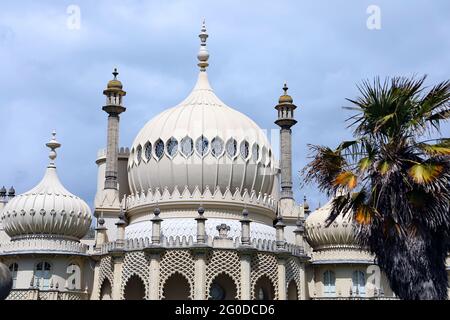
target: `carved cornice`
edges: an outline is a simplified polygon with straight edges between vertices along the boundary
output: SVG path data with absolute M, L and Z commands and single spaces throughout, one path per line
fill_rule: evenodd
M 207 185 L 202 192 L 198 186 L 195 186 L 192 192 L 191 192 L 187 185 L 181 190 L 176 186 L 172 192 L 166 186 L 162 191 L 158 188 L 146 190 L 147 192 L 142 191 L 141 193 L 129 195 L 123 202 L 129 214 L 132 215 L 136 212 L 148 210 L 148 208 L 157 205 L 161 208 L 165 206 L 175 207 L 178 205 L 189 204 L 194 204 L 198 205 L 199 203 L 206 204 L 225 204 L 229 207 L 238 207 L 259 208 L 266 211 L 275 212 L 277 203 L 276 200 L 267 194 L 258 194 L 254 191 L 250 192 L 245 188 L 242 193 L 237 187 L 233 194 L 228 187 L 223 193 L 219 187 L 211 191 Z

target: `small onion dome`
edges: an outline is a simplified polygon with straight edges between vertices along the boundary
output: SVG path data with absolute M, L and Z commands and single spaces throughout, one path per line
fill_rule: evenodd
M 6 196 L 6 192 L 7 192 L 5 187 L 3 186 L 0 190 L 0 196 Z
M 289 88 L 287 87 L 287 83 L 285 83 L 283 88 L 284 92 L 284 94 L 280 96 L 279 100 L 279 104 L 291 104 L 293 103 L 293 99 L 289 94 L 288 96 L 287 92 Z
M 122 83 L 118 80 L 110 80 L 108 83 L 107 88 L 110 89 L 115 89 L 115 88 L 119 89 L 123 89 L 123 87 Z
M 316 250 L 324 249 L 337 246 L 358 246 L 354 231 L 353 219 L 351 214 L 346 214 L 344 217 L 340 214 L 328 228 L 326 221 L 330 214 L 332 203 L 330 200 L 327 204 L 310 214 L 306 220 L 305 225 L 306 236 L 309 244 Z
M 117 77 L 119 74 L 117 68 L 115 68 L 113 73 L 114 79 L 110 80 L 107 85 L 107 89 L 104 90 L 104 94 L 107 95 L 111 93 L 117 93 L 124 96 L 127 94 L 125 93 L 127 92 L 123 91 L 123 86 L 121 82 L 121 81 L 118 80 Z
M 55 140 L 55 131 L 52 140 L 46 145 L 51 149 L 49 157 L 50 161 L 45 174 L 43 178 L 39 184 L 31 190 L 13 198 L 7 204 L 2 212 L 1 218 L 5 231 L 13 240 L 22 236 L 48 236 L 61 238 L 65 238 L 69 240 L 78 240 L 87 234 L 91 223 L 91 212 L 89 207 L 83 200 L 67 191 L 59 180 L 54 162 L 56 155 L 55 149 L 61 145 Z

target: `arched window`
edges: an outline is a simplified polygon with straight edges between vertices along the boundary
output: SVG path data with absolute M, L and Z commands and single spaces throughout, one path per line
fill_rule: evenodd
M 51 267 L 50 263 L 46 262 L 40 262 L 36 264 L 35 273 L 35 280 L 38 285 L 43 289 L 48 289 L 50 285 L 51 271 Z
M 259 159 L 259 145 L 255 143 L 253 146 L 252 151 L 252 157 L 254 162 L 257 162 Z
M 267 157 L 267 151 L 266 147 L 263 147 L 262 149 L 261 162 L 264 166 L 266 165 Z
M 198 154 L 202 157 L 204 157 L 207 153 L 209 149 L 209 142 L 207 138 L 202 135 L 202 136 L 197 139 L 196 144 L 196 150 Z
M 264 276 L 260 277 L 256 283 L 255 284 L 254 290 L 255 294 L 255 299 L 258 300 L 273 300 L 275 297 L 275 290 L 273 285 L 271 281 L 268 277 L 264 275 Z
M 164 154 L 164 143 L 160 138 L 155 144 L 155 154 L 158 160 L 161 160 Z
M 324 281 L 324 296 L 326 297 L 330 297 L 335 296 L 336 290 L 335 280 L 335 275 L 333 271 L 328 270 L 326 271 L 325 271 L 323 275 Z
M 287 299 L 290 300 L 298 300 L 298 289 L 295 281 L 293 280 L 291 280 L 288 286 L 287 291 Z
M 193 141 L 190 137 L 186 136 L 181 141 L 181 152 L 186 158 L 192 155 L 194 150 L 193 147 Z
M 137 156 L 137 160 L 138 164 L 141 162 L 142 158 L 142 147 L 140 144 L 137 148 L 137 152 L 136 150 Z
M 18 269 L 18 265 L 17 263 L 13 263 L 9 265 L 9 269 L 12 277 L 13 283 L 13 288 L 16 288 L 16 284 Z
M 248 160 L 250 153 L 249 147 L 249 143 L 248 142 L 244 140 L 241 144 L 240 147 L 240 152 L 241 156 L 244 161 Z
M 365 276 L 364 272 L 360 271 L 355 271 L 353 272 L 352 281 L 352 288 L 353 294 L 361 296 L 365 296 Z
M 233 279 L 229 275 L 222 273 L 215 278 L 211 284 L 209 292 L 209 299 L 214 300 L 235 300 L 237 297 L 237 287 Z
M 228 156 L 232 159 L 236 156 L 237 152 L 237 141 L 234 139 L 232 138 L 228 140 L 226 144 L 226 151 Z
M 145 157 L 147 161 L 151 161 L 150 160 L 152 157 L 152 144 L 149 142 L 147 142 L 145 146 Z
M 211 150 L 212 154 L 214 157 L 219 158 L 222 154 L 224 150 L 224 145 L 223 141 L 220 137 L 216 137 L 212 140 L 211 145 Z
M 170 158 L 172 158 L 177 154 L 178 150 L 178 141 L 173 137 L 171 137 L 167 142 L 166 144 L 167 148 L 167 152 Z
M 124 291 L 124 296 L 125 300 L 144 300 L 145 298 L 145 285 L 140 277 L 133 275 L 127 282 Z
M 191 287 L 188 281 L 184 276 L 179 273 L 175 273 L 169 277 L 166 281 L 164 285 L 163 292 L 163 296 L 164 296 L 163 300 L 189 300 L 190 298 Z
M 100 291 L 100 300 L 111 300 L 112 298 L 112 289 L 110 281 L 107 279 L 106 278 L 102 284 Z

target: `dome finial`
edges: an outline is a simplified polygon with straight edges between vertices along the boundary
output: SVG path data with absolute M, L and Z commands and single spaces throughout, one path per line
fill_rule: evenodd
M 49 167 L 55 167 L 54 159 L 55 160 L 57 156 L 57 154 L 55 150 L 60 147 L 61 147 L 61 145 L 56 139 L 56 132 L 57 131 L 53 130 L 51 139 L 46 145 L 49 149 L 50 147 L 49 158 L 50 160 Z
M 287 81 L 284 82 L 283 90 L 285 95 L 289 94 L 288 93 L 288 89 L 289 89 L 287 85 Z
M 113 74 L 114 78 L 114 80 L 117 80 L 117 76 L 119 75 L 118 69 L 116 68 L 114 68 L 114 70 L 112 74 Z
M 201 46 L 197 57 L 199 61 L 198 66 L 200 67 L 200 71 L 204 72 L 209 65 L 208 61 L 209 59 L 209 53 L 206 47 L 206 42 L 209 36 L 207 33 L 206 25 L 205 18 L 203 21 L 201 32 L 198 37 L 201 39 Z

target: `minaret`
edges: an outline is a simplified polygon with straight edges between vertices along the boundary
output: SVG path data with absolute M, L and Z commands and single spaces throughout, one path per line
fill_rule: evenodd
M 281 190 L 280 199 L 293 199 L 292 182 L 292 132 L 291 127 L 295 125 L 297 122 L 294 118 L 294 111 L 297 107 L 293 103 L 293 98 L 287 94 L 288 88 L 286 83 L 283 88 L 284 94 L 279 99 L 279 103 L 275 108 L 278 112 L 278 118 L 275 122 L 280 128 L 280 156 L 281 178 Z
M 114 79 L 109 82 L 106 89 L 102 92 L 106 97 L 106 105 L 102 108 L 108 115 L 107 142 L 106 168 L 104 189 L 108 189 L 117 190 L 118 194 L 118 154 L 119 132 L 119 126 L 120 114 L 126 111 L 126 109 L 122 104 L 122 98 L 127 94 L 123 89 L 122 83 L 117 79 L 118 74 L 117 69 L 114 69 L 113 75 Z

